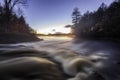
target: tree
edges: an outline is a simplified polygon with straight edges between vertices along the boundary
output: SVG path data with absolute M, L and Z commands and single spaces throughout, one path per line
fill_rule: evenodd
M 74 25 L 76 27 L 80 20 L 81 16 L 81 15 L 78 8 L 75 8 L 72 14 L 72 22 Z
M 81 15 L 78 8 L 74 8 L 72 15 L 72 22 L 74 27 L 72 28 L 72 32 L 75 33 L 76 36 L 78 36 L 80 31 L 79 31 L 78 27 L 79 29 L 79 22 L 81 18 Z
M 74 26 L 72 25 L 66 25 L 65 28 L 72 28 Z
M 99 10 L 106 11 L 107 7 L 108 6 L 104 3 L 102 3 L 98 9 Z
M 79 14 L 80 14 L 77 8 L 75 10 L 74 8 L 73 17 L 73 22 L 75 27 L 74 28 L 75 33 L 76 37 L 82 39 L 80 38 L 87 39 L 113 39 L 120 40 L 120 34 L 119 36 L 120 32 L 120 0 L 116 0 L 112 2 L 108 8 L 103 2 L 101 5 L 96 11 L 92 12 L 86 11 L 88 12 L 84 13 L 80 18 Z
M 4 5 L 3 9 L 4 7 L 4 12 L 7 25 L 6 23 L 6 32 L 10 31 L 9 30 L 9 27 L 8 27 L 11 20 L 11 16 L 13 12 L 14 14 L 14 11 L 13 11 L 15 7 L 19 5 L 23 5 L 27 4 L 27 0 L 4 0 Z
M 6 13 L 13 12 L 14 7 L 18 5 L 26 5 L 27 4 L 27 0 L 4 0 L 4 6 Z
M 20 7 L 23 5 L 26 5 L 27 4 L 27 0 L 3 0 L 3 4 L 1 5 L 0 3 L 0 32 L 19 32 L 31 34 L 31 33 L 34 34 L 37 32 L 34 30 L 27 24 L 23 15 L 23 12 Z M 16 10 L 13 9 L 17 8 L 18 9 L 18 13 Z
M 71 32 L 69 33 L 74 34 L 75 33 L 74 30 L 74 26 L 72 25 L 67 25 L 63 27 L 68 28 L 72 29 L 71 30 Z

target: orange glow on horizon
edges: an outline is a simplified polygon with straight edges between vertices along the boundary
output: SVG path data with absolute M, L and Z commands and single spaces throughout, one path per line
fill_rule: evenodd
M 39 33 L 42 34 L 53 34 L 58 32 L 63 33 L 70 33 L 71 31 L 71 29 L 70 28 L 60 27 L 49 27 L 51 28 L 40 29 L 40 31 L 38 31 L 38 35 Z

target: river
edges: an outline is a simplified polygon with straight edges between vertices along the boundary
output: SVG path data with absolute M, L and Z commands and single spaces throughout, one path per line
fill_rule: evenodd
M 54 53 L 60 50 L 64 51 L 65 52 L 74 52 L 80 55 L 88 57 L 90 59 L 97 60 L 96 64 L 99 66 L 103 65 L 102 66 L 102 69 L 98 70 L 100 74 L 104 77 L 105 77 L 106 80 L 120 80 L 120 57 L 119 59 L 120 55 L 120 46 L 116 43 L 112 42 L 98 41 L 86 41 L 76 42 L 78 43 L 74 42 L 74 40 L 70 37 L 55 37 L 51 36 L 53 37 L 47 36 L 38 36 L 43 39 L 45 40 L 38 42 L 23 43 L 13 44 L 6 45 L 0 44 L 0 49 L 1 51 L 10 50 L 22 49 L 27 48 L 34 49 L 42 51 L 45 51 L 50 53 Z

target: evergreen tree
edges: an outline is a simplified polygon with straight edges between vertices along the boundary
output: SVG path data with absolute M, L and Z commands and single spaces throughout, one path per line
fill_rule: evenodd
M 72 22 L 75 26 L 76 28 L 76 26 L 79 22 L 81 17 L 81 15 L 78 8 L 75 8 L 72 14 Z
M 88 38 L 95 39 L 101 39 L 105 38 L 110 39 L 117 39 L 117 40 L 119 39 L 120 41 L 120 34 L 119 36 L 120 32 L 120 0 L 115 0 L 115 1 L 111 3 L 111 5 L 107 7 L 103 2 L 100 7 L 95 11 L 94 12 L 90 12 L 88 11 L 81 16 L 80 15 L 79 11 L 77 10 L 79 9 L 74 9 L 73 14 L 73 24 L 75 27 L 74 29 L 76 37 L 81 39 L 82 38 L 86 38 L 90 39 Z
M 81 18 L 81 15 L 78 8 L 74 8 L 72 15 L 72 22 L 74 27 L 73 28 L 72 32 L 76 34 L 74 35 L 79 35 L 79 31 L 78 27 L 79 29 L 78 25 Z

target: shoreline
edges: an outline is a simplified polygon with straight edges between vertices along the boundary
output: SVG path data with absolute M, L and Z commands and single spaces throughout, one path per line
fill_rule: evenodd
M 0 44 L 14 44 L 19 43 L 30 42 L 43 41 L 43 39 L 38 38 L 37 35 L 33 34 L 23 33 L 0 33 Z

